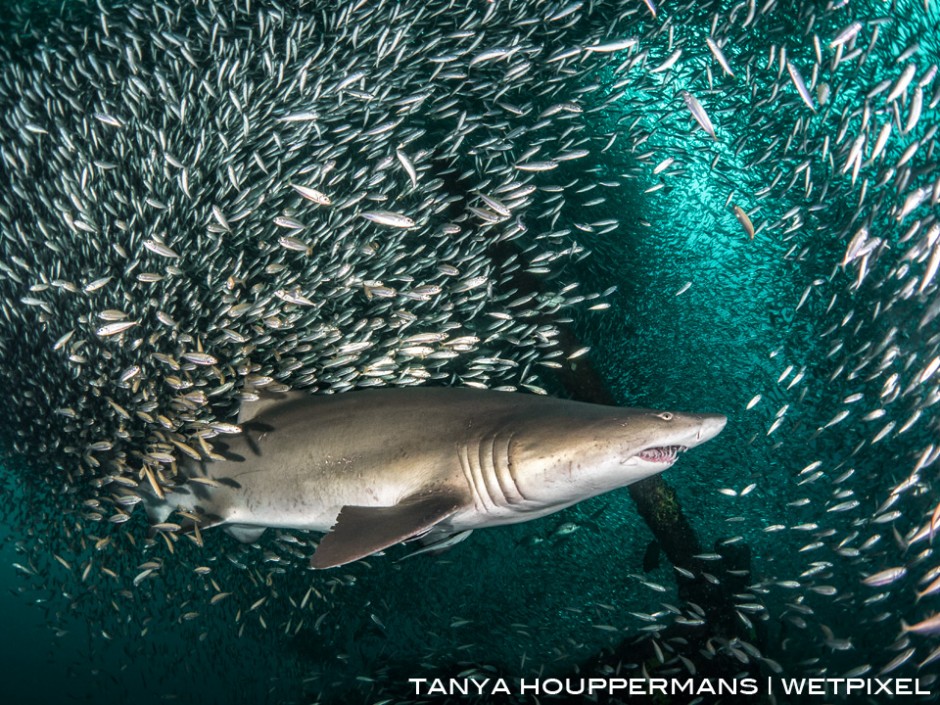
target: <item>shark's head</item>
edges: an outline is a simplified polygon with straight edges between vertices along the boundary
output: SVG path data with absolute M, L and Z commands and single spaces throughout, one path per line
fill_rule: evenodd
M 585 405 L 583 417 L 544 417 L 519 429 L 513 437 L 509 453 L 513 476 L 522 496 L 544 506 L 564 506 L 638 481 L 666 470 L 676 461 L 678 454 L 714 438 L 724 427 L 727 420 L 723 415 L 695 414 L 632 408 L 628 409 Z

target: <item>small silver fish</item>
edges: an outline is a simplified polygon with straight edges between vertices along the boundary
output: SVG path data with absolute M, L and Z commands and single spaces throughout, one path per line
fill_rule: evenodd
M 697 98 L 688 91 L 682 90 L 680 93 L 687 107 L 700 127 L 715 140 L 717 141 L 716 131 L 712 122 Z
M 872 587 L 879 587 L 894 583 L 906 575 L 908 570 L 904 567 L 892 567 L 869 576 L 861 581 L 866 585 Z
M 806 85 L 802 76 L 796 66 L 788 60 L 786 64 L 787 69 L 792 81 L 804 103 L 815 113 L 816 109 L 811 95 Z
M 122 321 L 118 322 L 110 323 L 100 327 L 96 330 L 96 334 L 100 337 L 107 337 L 119 334 L 138 324 L 138 321 Z
M 366 211 L 359 214 L 365 219 L 378 224 L 396 228 L 407 229 L 415 227 L 415 221 L 411 218 L 405 215 L 399 213 L 388 211 Z
M 332 204 L 332 201 L 330 197 L 316 189 L 291 183 L 291 186 L 299 195 L 308 200 L 319 205 L 327 206 Z

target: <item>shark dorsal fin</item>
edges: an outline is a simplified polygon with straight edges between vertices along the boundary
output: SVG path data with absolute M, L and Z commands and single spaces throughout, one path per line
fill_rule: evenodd
M 344 506 L 330 532 L 324 536 L 311 560 L 311 567 L 319 569 L 334 567 L 360 559 L 423 533 L 454 514 L 466 503 L 456 492 L 434 491 L 408 497 L 394 506 L 386 507 Z
M 291 390 L 284 392 L 278 392 L 258 390 L 259 399 L 252 401 L 248 401 L 242 402 L 239 411 L 237 423 L 240 425 L 250 421 L 262 414 L 267 409 L 275 405 L 290 401 L 310 397 L 309 393 L 303 390 Z

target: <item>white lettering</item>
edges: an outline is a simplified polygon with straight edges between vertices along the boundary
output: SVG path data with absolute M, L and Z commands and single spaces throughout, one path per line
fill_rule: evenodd
M 490 694 L 512 694 L 504 678 L 498 678 L 495 683 L 493 688 Z
M 539 681 L 537 680 L 531 683 L 527 683 L 525 679 L 520 679 L 520 694 L 524 694 L 527 692 L 531 692 L 537 695 L 539 692 Z
M 469 683 L 471 683 L 475 686 L 477 690 L 477 694 L 482 695 L 484 687 L 488 684 L 490 680 L 489 678 L 486 678 L 481 681 L 478 681 L 474 679 L 470 679 Z

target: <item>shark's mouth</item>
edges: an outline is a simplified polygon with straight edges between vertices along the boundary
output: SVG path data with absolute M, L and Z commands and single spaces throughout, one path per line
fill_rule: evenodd
M 644 461 L 656 463 L 671 464 L 675 462 L 678 453 L 687 449 L 685 446 L 667 446 L 663 447 L 653 447 L 645 449 L 638 454 L 638 457 Z

